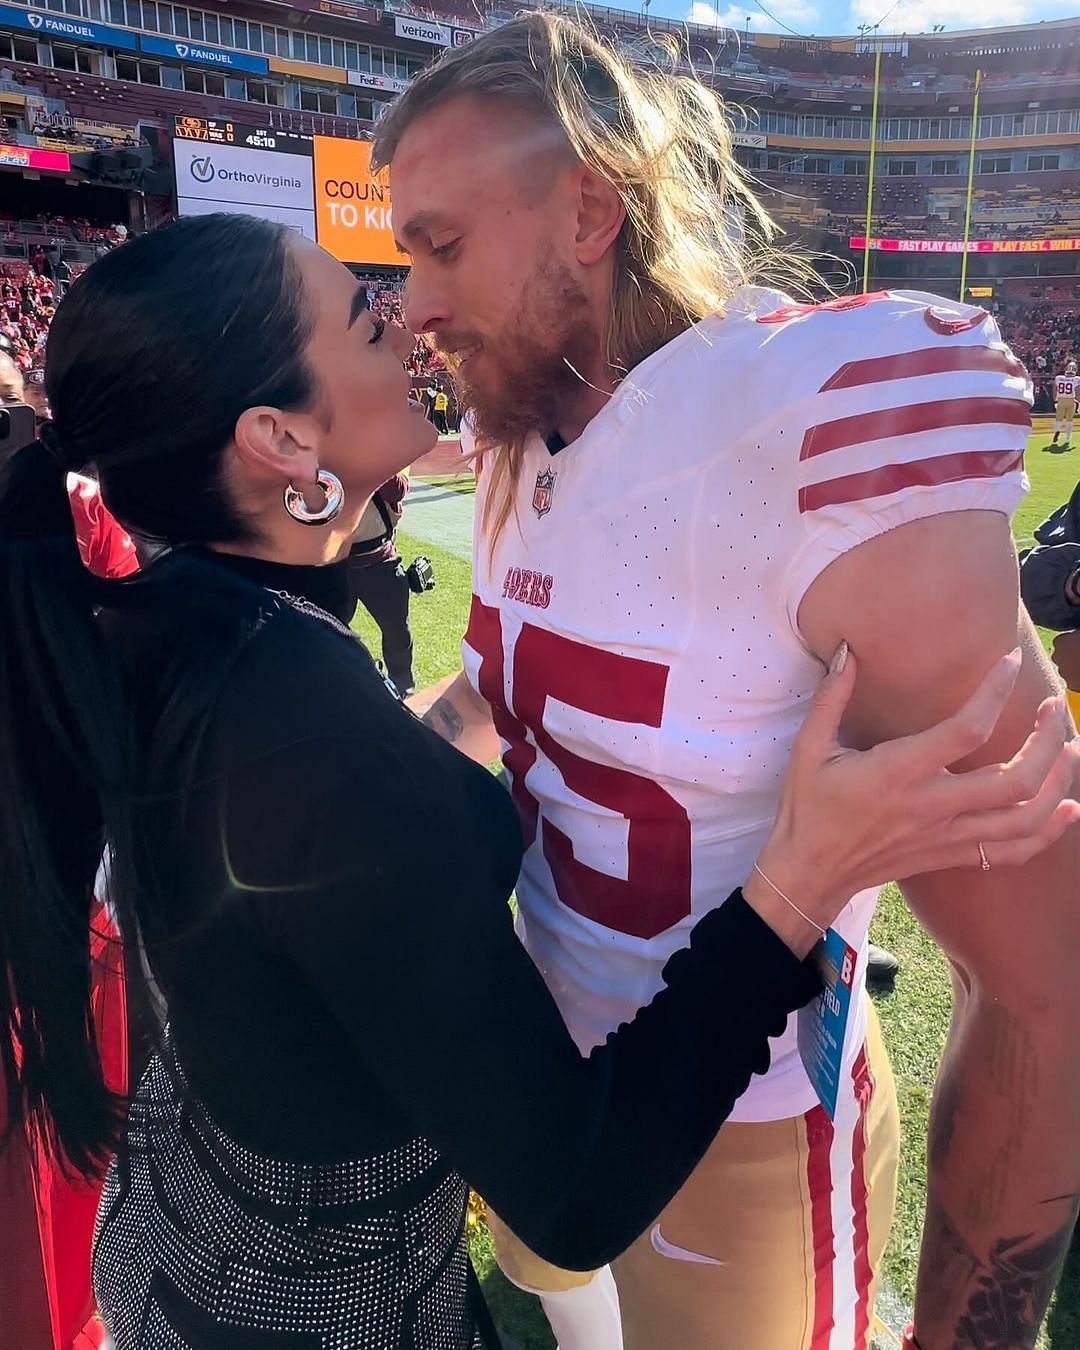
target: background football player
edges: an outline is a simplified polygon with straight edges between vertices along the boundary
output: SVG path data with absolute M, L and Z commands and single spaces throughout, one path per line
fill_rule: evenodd
M 1063 372 L 1055 377 L 1055 420 L 1051 445 L 1057 445 L 1059 435 L 1064 434 L 1063 448 L 1070 448 L 1074 421 L 1076 413 L 1079 380 L 1077 373 L 1077 363 L 1073 360 L 1067 362 Z

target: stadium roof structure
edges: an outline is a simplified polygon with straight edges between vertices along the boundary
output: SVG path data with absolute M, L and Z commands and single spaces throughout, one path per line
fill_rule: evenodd
M 972 40 L 1000 39 L 1006 41 L 1030 36 L 1043 37 L 1050 33 L 1059 34 L 1072 31 L 1080 41 L 1080 15 L 1070 17 L 1011 25 L 998 25 L 990 27 L 938 32 L 913 31 L 854 34 L 767 34 L 751 32 L 751 40 L 759 43 L 762 37 L 775 37 L 795 43 L 802 39 L 813 41 L 857 42 L 870 48 L 879 43 L 891 43 L 899 39 L 916 40 L 948 47 L 958 44 L 964 45 Z M 1026 45 L 1015 50 L 1030 50 L 1030 45 Z

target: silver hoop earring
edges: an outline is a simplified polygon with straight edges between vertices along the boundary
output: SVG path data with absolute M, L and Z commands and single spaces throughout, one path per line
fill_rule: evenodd
M 312 510 L 307 506 L 303 493 L 290 483 L 284 488 L 284 507 L 288 514 L 299 523 L 311 526 L 323 525 L 335 519 L 343 508 L 345 495 L 343 485 L 336 475 L 328 471 L 320 469 L 317 475 L 318 484 L 325 494 L 325 503 L 320 509 Z

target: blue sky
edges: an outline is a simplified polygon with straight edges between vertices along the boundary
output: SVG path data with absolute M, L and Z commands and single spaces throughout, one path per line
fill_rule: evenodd
M 933 24 L 942 23 L 949 29 L 1007 25 L 1068 17 L 1080 14 L 1080 0 L 899 0 L 890 11 L 891 0 L 761 0 L 782 24 L 802 35 L 837 35 L 855 33 L 859 24 L 881 22 L 881 33 L 912 33 L 930 30 Z M 652 0 L 650 12 L 663 16 L 725 26 L 745 31 L 747 14 L 751 17 L 750 31 L 785 31 L 759 8 L 754 0 L 742 5 L 725 0 L 713 4 L 703 0 Z M 611 0 L 624 8 L 636 8 L 635 0 Z

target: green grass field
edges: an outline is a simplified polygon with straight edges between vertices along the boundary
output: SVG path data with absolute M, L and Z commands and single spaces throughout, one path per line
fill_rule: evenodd
M 905 1302 L 912 1299 L 923 1211 L 926 1177 L 925 1132 L 937 1059 L 944 1042 L 950 1007 L 949 983 L 943 958 L 912 919 L 895 887 L 885 890 L 874 924 L 873 939 L 899 954 L 904 966 L 893 993 L 876 1001 L 897 1080 L 903 1129 L 903 1147 L 897 1219 L 886 1261 L 886 1278 L 890 1288 Z M 465 562 L 403 534 L 399 540 L 406 559 L 421 551 L 433 559 L 439 582 L 435 592 L 414 598 L 411 612 L 417 652 L 417 679 L 421 687 L 458 667 L 460 638 L 466 622 L 470 593 L 469 567 Z M 498 1323 L 525 1350 L 551 1350 L 554 1344 L 537 1303 L 506 1284 L 494 1266 L 487 1234 L 481 1227 L 473 1236 L 473 1256 Z M 1027 464 L 1033 490 L 1017 514 L 1015 531 L 1018 542 L 1029 542 L 1035 526 L 1071 494 L 1080 471 L 1080 444 L 1071 454 L 1050 455 L 1041 451 L 1050 436 L 1041 432 L 1029 438 Z M 1041 1341 L 1042 1350 L 1076 1350 L 1080 1345 L 1080 1254 L 1067 1269 Z M 355 623 L 359 632 L 377 653 L 377 633 L 365 614 Z M 482 1109 L 483 1084 L 477 1083 L 477 1109 Z M 457 484 L 461 490 L 471 490 L 471 481 Z

